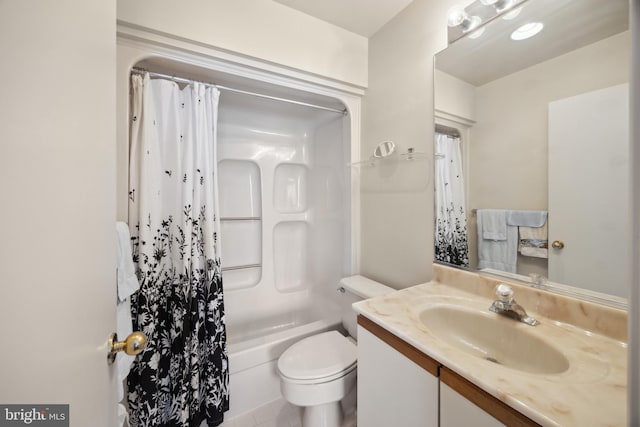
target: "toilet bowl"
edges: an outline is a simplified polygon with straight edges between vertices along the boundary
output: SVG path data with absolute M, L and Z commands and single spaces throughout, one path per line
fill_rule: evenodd
M 278 361 L 278 369 L 281 380 L 281 390 L 284 398 L 294 405 L 304 407 L 303 416 L 303 427 L 339 427 L 342 420 L 342 410 L 339 402 L 354 388 L 356 380 L 356 370 L 357 348 L 354 342 L 336 331 L 328 331 L 302 340 L 293 345 L 282 354 Z
M 353 302 L 375 296 L 386 294 L 394 290 L 381 284 L 360 276 L 353 276 L 341 280 L 339 290 L 342 294 L 343 316 L 343 325 L 350 335 L 348 337 L 335 330 L 326 332 L 305 338 L 289 347 L 280 357 L 277 364 L 280 379 L 281 391 L 285 399 L 294 405 L 303 407 L 302 427 L 340 427 L 343 419 L 341 401 L 356 385 L 357 348 L 355 339 L 356 333 L 356 315 L 351 306 Z

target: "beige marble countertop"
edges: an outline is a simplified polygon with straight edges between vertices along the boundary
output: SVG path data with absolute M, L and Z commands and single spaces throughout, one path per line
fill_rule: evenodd
M 492 300 L 480 295 L 469 293 L 448 285 L 430 282 L 353 304 L 355 310 L 489 393 L 543 426 L 625 426 L 627 417 L 627 355 L 626 344 L 610 337 L 584 330 L 570 324 L 543 317 L 523 304 L 530 314 L 540 321 L 540 325 L 533 327 L 509 319 L 525 332 L 534 335 L 550 344 L 563 353 L 570 363 L 567 371 L 557 374 L 532 374 L 495 364 L 455 348 L 434 334 L 420 321 L 419 316 L 423 310 L 439 305 L 453 305 L 487 311 Z

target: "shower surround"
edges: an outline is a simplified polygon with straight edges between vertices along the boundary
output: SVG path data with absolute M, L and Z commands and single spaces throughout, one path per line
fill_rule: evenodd
M 346 115 L 223 91 L 220 104 L 218 147 L 222 256 L 227 326 L 229 341 L 231 384 L 231 417 L 278 398 L 281 394 L 275 364 L 282 351 L 300 338 L 322 330 L 339 328 L 340 316 L 334 295 L 340 278 L 349 270 L 350 224 L 349 195 L 348 140 L 345 136 Z
M 341 328 L 337 289 L 340 278 L 358 272 L 359 212 L 359 176 L 348 165 L 359 160 L 361 88 L 237 56 L 196 45 L 169 47 L 163 36 L 120 28 L 118 43 L 118 219 L 126 219 L 127 192 L 129 76 L 132 66 L 248 91 L 320 105 L 345 112 L 330 111 L 222 90 L 219 105 L 217 154 L 223 279 L 230 373 L 230 408 L 224 419 L 231 419 L 281 397 L 275 362 L 284 350 L 303 337 L 325 330 Z

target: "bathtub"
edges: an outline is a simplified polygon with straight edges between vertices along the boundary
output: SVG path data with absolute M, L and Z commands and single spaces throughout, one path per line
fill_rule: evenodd
M 227 324 L 230 382 L 230 410 L 225 415 L 225 419 L 231 419 L 277 399 L 281 398 L 277 362 L 278 358 L 289 346 L 305 337 L 329 330 L 342 329 L 340 314 L 323 315 L 307 310 L 301 310 L 294 312 L 253 321 L 249 324 Z

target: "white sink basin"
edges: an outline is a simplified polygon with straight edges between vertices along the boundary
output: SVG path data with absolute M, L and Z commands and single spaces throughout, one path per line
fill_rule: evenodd
M 487 311 L 472 310 L 450 305 L 438 305 L 426 309 L 420 313 L 419 317 L 421 322 L 427 327 L 433 335 L 454 347 L 467 353 L 505 367 L 530 373 L 543 374 L 558 374 L 566 371 L 569 367 L 569 362 L 565 356 L 554 347 L 532 333 L 528 328 L 535 328 Z

